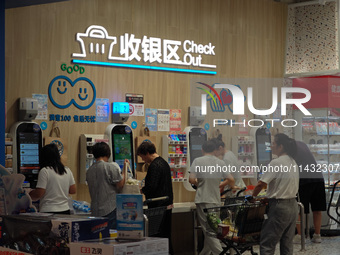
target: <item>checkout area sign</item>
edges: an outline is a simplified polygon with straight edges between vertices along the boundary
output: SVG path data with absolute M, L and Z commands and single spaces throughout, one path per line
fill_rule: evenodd
M 205 70 L 202 68 L 216 69 L 216 65 L 206 63 L 206 56 L 215 56 L 215 47 L 211 42 L 207 43 L 202 43 L 191 40 L 186 40 L 182 41 L 165 39 L 154 37 L 149 37 L 145 35 L 138 39 L 134 34 L 125 34 L 118 36 L 111 36 L 103 26 L 91 25 L 86 29 L 85 33 L 76 33 L 76 39 L 80 47 L 80 52 L 72 53 L 72 57 L 77 58 L 72 60 L 74 64 L 93 65 L 111 67 L 117 67 L 176 72 L 204 74 L 210 74 L 215 75 L 217 71 Z M 90 54 L 99 55 L 105 55 L 108 61 L 92 61 L 86 59 Z M 137 61 L 138 64 L 141 60 L 151 65 L 123 63 L 126 62 Z M 160 66 L 159 64 L 180 66 L 178 68 L 173 68 Z M 183 68 L 179 68 L 181 66 L 190 67 L 193 69 Z

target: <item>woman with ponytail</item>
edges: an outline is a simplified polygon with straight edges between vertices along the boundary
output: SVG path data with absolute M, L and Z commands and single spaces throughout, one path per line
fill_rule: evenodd
M 295 233 L 295 227 L 298 214 L 298 207 L 296 199 L 296 195 L 299 187 L 299 174 L 298 167 L 293 158 L 298 150 L 294 139 L 289 138 L 287 135 L 280 133 L 275 135 L 271 148 L 272 148 L 272 153 L 278 156 L 277 158 L 272 160 L 267 167 L 263 167 L 263 174 L 253 192 L 253 196 L 257 196 L 261 190 L 267 186 L 267 191 L 266 195 L 269 201 L 268 206 L 267 218 L 264 220 L 261 232 L 260 247 L 260 255 L 274 254 L 277 243 L 280 242 L 280 255 L 288 255 L 293 254 L 293 240 Z
M 70 214 L 70 210 L 68 202 L 68 195 L 76 193 L 75 181 L 71 170 L 63 165 L 60 159 L 60 155 L 57 146 L 54 144 L 48 144 L 41 149 L 40 154 L 40 171 L 38 177 L 38 181 L 35 189 L 29 193 L 33 201 L 40 199 L 39 210 L 40 212 L 53 213 L 66 214 Z

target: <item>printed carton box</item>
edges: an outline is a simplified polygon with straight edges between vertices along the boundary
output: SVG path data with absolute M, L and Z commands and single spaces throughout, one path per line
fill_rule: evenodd
M 14 250 L 9 248 L 1 247 L 0 245 L 0 255 L 31 255 L 30 253 L 26 253 L 21 251 Z
M 138 194 L 117 194 L 116 198 L 117 208 L 117 228 L 118 238 L 123 239 L 143 239 L 144 235 L 144 227 L 143 206 L 142 195 Z
M 108 219 L 103 217 L 73 217 L 71 216 L 67 217 L 61 216 L 59 217 L 55 217 L 51 219 L 52 225 L 52 231 L 59 236 L 65 238 L 70 242 L 76 242 L 84 240 L 88 240 L 109 237 L 110 235 L 108 224 Z
M 111 238 L 107 238 L 100 240 L 93 240 L 78 242 L 73 242 L 69 244 L 70 250 L 71 255 L 92 255 L 96 254 L 111 255 L 123 255 L 127 254 L 132 255 L 168 255 L 168 239 L 164 238 L 152 238 L 148 237 L 143 240 L 138 241 L 120 242 L 116 240 Z

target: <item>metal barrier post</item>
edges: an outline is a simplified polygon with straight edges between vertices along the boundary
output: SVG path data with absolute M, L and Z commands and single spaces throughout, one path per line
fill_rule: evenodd
M 300 202 L 298 202 L 298 205 L 300 209 L 299 213 L 300 215 L 300 221 L 301 237 L 301 250 L 299 251 L 305 251 L 305 235 L 306 237 L 305 230 L 305 220 L 304 207 L 302 203 Z
M 149 222 L 148 217 L 144 214 L 143 213 L 144 219 L 144 237 L 147 237 L 149 233 Z

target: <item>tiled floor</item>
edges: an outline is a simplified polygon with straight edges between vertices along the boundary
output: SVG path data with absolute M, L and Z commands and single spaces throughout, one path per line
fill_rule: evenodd
M 335 236 L 331 237 L 322 237 L 322 243 L 317 244 L 312 242 L 308 239 L 306 243 L 305 251 L 301 251 L 301 245 L 294 244 L 294 254 L 307 255 L 317 255 L 321 254 L 330 255 L 339 255 L 340 253 L 340 236 Z M 274 254 L 280 254 L 278 253 L 280 252 L 276 253 Z
M 301 245 L 299 244 L 294 244 L 294 254 L 299 255 L 319 255 L 323 254 L 328 255 L 340 255 L 340 236 L 324 237 L 323 235 L 322 239 L 322 243 L 317 244 L 310 241 L 311 240 L 306 240 L 306 244 L 305 249 L 304 251 L 301 251 Z M 275 255 L 279 255 L 280 254 L 279 249 L 279 245 L 277 245 Z M 254 247 L 254 251 L 258 252 L 259 251 L 258 247 Z M 250 254 L 250 252 L 247 252 L 243 254 Z

